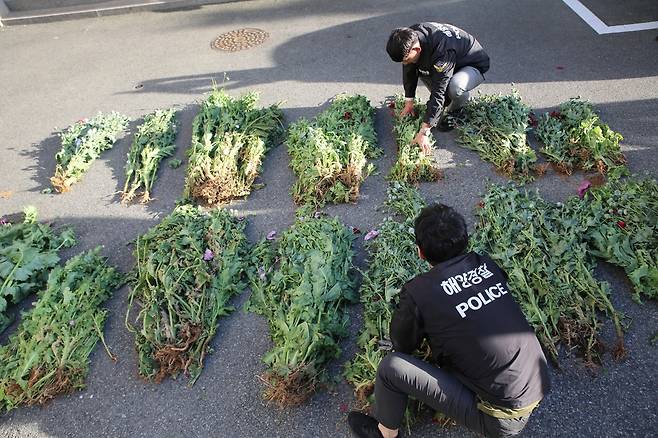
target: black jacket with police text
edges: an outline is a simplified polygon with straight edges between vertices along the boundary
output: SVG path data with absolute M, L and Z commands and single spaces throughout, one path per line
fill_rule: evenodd
M 483 400 L 504 408 L 519 409 L 541 400 L 548 391 L 550 386 L 546 360 L 535 334 L 509 291 L 504 272 L 487 256 L 471 252 L 436 265 L 430 271 L 411 280 L 401 290 L 399 304 L 393 315 L 390 330 L 391 340 L 396 351 L 410 354 L 420 346 L 423 339 L 427 339 L 431 347 L 433 358 L 438 365 L 454 374 Z
M 456 26 L 431 22 L 427 22 L 409 26 L 418 36 L 421 49 L 420 59 L 414 64 L 403 65 L 403 81 L 406 97 L 411 99 L 415 96 L 419 75 L 428 78 L 431 86 L 431 94 L 427 106 L 427 110 L 423 121 L 427 123 L 432 127 L 436 125 L 443 108 L 447 86 L 454 73 L 464 66 L 471 66 L 477 69 L 483 74 L 489 69 L 489 57 L 474 37 Z

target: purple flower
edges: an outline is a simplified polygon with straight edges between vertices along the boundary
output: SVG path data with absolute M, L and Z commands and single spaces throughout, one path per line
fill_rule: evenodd
M 590 188 L 592 184 L 589 180 L 583 180 L 578 188 L 578 194 L 579 198 L 583 198 L 586 191 Z
M 379 235 L 379 231 L 377 230 L 371 230 L 365 235 L 364 240 L 365 241 L 367 241 L 375 238 Z
M 321 217 L 321 213 L 320 211 L 316 211 L 314 214 L 314 218 L 317 219 L 319 219 Z
M 240 216 L 236 219 L 241 222 L 245 220 L 245 217 L 244 216 Z
M 4 217 L 0 217 L 0 225 L 6 225 L 10 224 Z
M 209 261 L 213 259 L 214 258 L 214 254 L 210 249 L 206 249 L 203 256 L 203 260 L 205 261 Z
M 272 231 L 267 235 L 266 239 L 269 240 L 274 240 L 276 237 L 276 231 Z

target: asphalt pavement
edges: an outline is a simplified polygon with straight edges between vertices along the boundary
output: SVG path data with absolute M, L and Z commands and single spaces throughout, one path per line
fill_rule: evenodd
M 190 142 L 192 117 L 214 81 L 236 95 L 253 89 L 260 92 L 263 106 L 281 101 L 287 123 L 318 114 L 330 98 L 342 92 L 365 94 L 377 108 L 376 125 L 385 156 L 375 162 L 380 172 L 366 179 L 357 205 L 330 206 L 324 210 L 363 230 L 374 229 L 384 216 L 378 209 L 385 199 L 387 173 L 396 154 L 388 112 L 380 103 L 387 97 L 402 92 L 400 66 L 391 62 L 383 49 L 392 28 L 427 20 L 452 23 L 474 34 L 491 56 L 491 69 L 480 89 L 484 93 L 510 92 L 513 83 L 527 103 L 541 113 L 574 96 L 592 100 L 604 121 L 624 136 L 623 146 L 631 171 L 658 174 L 658 30 L 599 35 L 561 1 L 530 0 L 364 1 L 249 1 L 162 12 L 156 12 L 0 28 L 0 192 L 11 192 L 0 200 L 0 215 L 18 212 L 26 205 L 36 205 L 42 219 L 74 226 L 80 241 L 66 256 L 103 244 L 110 261 L 126 273 L 133 265 L 131 241 L 172 211 L 183 190 L 185 166 L 175 170 L 163 165 L 148 205 L 121 206 L 118 193 L 124 184 L 123 168 L 132 135 L 127 134 L 97 161 L 82 181 L 66 194 L 44 194 L 60 144 L 55 133 L 83 117 L 114 110 L 132 117 L 131 134 L 144 115 L 158 108 L 176 106 L 181 126 L 176 157 L 183 159 Z M 345 422 L 346 410 L 356 403 L 350 386 L 342 381 L 298 408 L 282 411 L 261 400 L 262 384 L 256 377 L 265 369 L 260 359 L 270 348 L 266 320 L 240 310 L 222 319 L 202 376 L 191 389 L 182 378 L 157 385 L 143 382 L 137 375 L 133 338 L 123 325 L 128 289 L 124 286 L 111 298 L 105 339 L 120 360 L 114 364 L 100 347 L 92 355 L 86 390 L 58 398 L 43 408 L 22 408 L 0 417 L 0 437 L 197 437 L 309 437 L 350 436 Z M 658 436 L 658 346 L 649 346 L 649 338 L 658 332 L 658 303 L 635 304 L 630 298 L 630 284 L 620 269 L 600 264 L 597 274 L 611 285 L 613 303 L 626 315 L 628 359 L 618 364 L 607 354 L 602 369 L 592 374 L 575 358 L 564 356 L 561 370 L 551 369 L 553 389 L 524 431 L 524 437 L 649 437 Z M 437 158 L 447 174 L 442 182 L 421 184 L 423 196 L 455 206 L 474 225 L 474 208 L 489 183 L 506 181 L 474 153 L 457 146 L 454 133 L 438 134 Z M 252 242 L 273 230 L 282 232 L 293 223 L 295 207 L 288 192 L 294 181 L 284 144 L 269 153 L 261 176 L 265 187 L 231 206 L 249 216 L 248 234 Z M 211 50 L 210 42 L 221 33 L 244 27 L 260 28 L 271 34 L 264 45 L 233 53 Z M 583 174 L 564 177 L 551 173 L 530 185 L 551 201 L 574 196 Z M 354 352 L 361 307 L 352 307 L 352 335 L 344 341 L 344 355 L 329 367 L 335 376 Z M 472 436 L 463 428 L 440 429 L 433 423 L 415 425 L 412 436 Z M 626 11 L 612 8 L 604 16 L 615 23 L 658 20 L 643 15 L 643 9 L 615 18 Z M 357 264 L 365 263 L 361 241 L 357 241 Z M 642 6 L 642 0 L 628 2 L 627 10 Z M 248 290 L 234 301 L 239 308 L 248 295 Z M 604 336 L 612 340 L 611 324 L 606 322 Z

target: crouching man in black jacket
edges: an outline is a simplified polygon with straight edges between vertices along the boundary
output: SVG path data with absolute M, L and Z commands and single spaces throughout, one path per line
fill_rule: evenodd
M 506 281 L 507 276 L 488 256 L 465 251 L 469 242 L 464 218 L 449 206 L 434 204 L 423 209 L 415 222 L 415 233 L 419 256 L 433 266 L 431 270 L 404 284 L 399 296 L 399 304 L 392 317 L 390 335 L 394 351 L 388 354 L 379 365 L 375 386 L 374 418 L 358 412 L 351 412 L 348 417 L 349 426 L 358 437 L 395 438 L 401 425 L 409 396 L 421 401 L 473 431 L 488 437 L 505 437 L 517 435 L 525 426 L 530 415 L 550 389 L 546 360 L 536 336 L 511 294 Z M 431 347 L 434 366 L 411 355 L 420 346 L 425 338 Z
M 387 51 L 392 60 L 403 64 L 403 81 L 406 103 L 401 115 L 403 116 L 413 111 L 415 94 L 419 77 L 431 92 L 421 129 L 414 139 L 425 153 L 429 152 L 429 136 L 431 128 L 437 126 L 439 131 L 447 131 L 453 128 L 447 115 L 457 115 L 469 98 L 469 92 L 484 81 L 484 74 L 489 68 L 489 57 L 475 37 L 454 25 L 431 22 L 412 25 L 408 28 L 397 28 L 391 34 L 387 43 Z

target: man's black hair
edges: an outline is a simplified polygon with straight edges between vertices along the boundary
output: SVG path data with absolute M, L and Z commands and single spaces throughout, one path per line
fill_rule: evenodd
M 417 243 L 428 262 L 433 265 L 446 261 L 463 253 L 468 245 L 468 235 L 466 223 L 463 217 L 451 207 L 436 203 L 422 209 L 415 221 L 414 231 Z
M 394 62 L 402 62 L 407 55 L 418 38 L 416 34 L 412 29 L 406 27 L 402 27 L 394 30 L 390 35 L 388 40 L 386 49 L 389 55 Z

